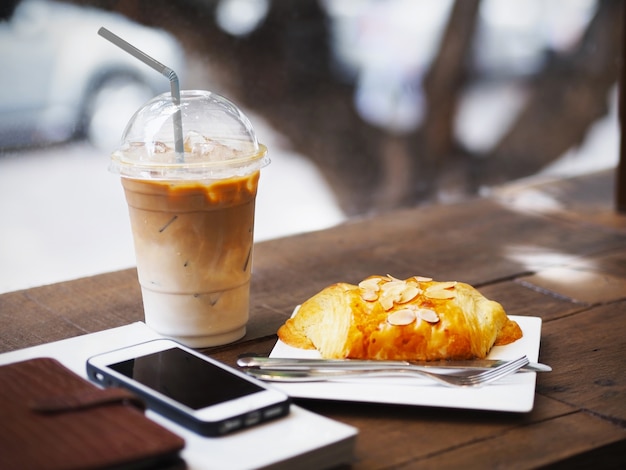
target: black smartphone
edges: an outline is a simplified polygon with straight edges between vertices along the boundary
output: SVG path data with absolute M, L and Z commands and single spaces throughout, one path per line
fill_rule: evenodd
M 171 340 L 158 339 L 94 356 L 87 360 L 87 374 L 90 379 L 101 385 L 125 387 L 143 398 L 150 409 L 204 436 L 219 436 L 288 415 L 291 401 L 287 395 L 241 372 Z

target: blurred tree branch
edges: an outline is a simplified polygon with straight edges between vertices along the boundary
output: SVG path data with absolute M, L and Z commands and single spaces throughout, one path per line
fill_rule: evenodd
M 215 21 L 216 0 L 66 0 L 121 12 L 135 21 L 169 30 L 179 38 L 187 48 L 203 58 L 203 63 L 220 82 L 229 97 L 266 118 L 274 128 L 287 137 L 294 149 L 310 158 L 318 167 L 333 189 L 343 210 L 350 215 L 436 200 L 451 188 L 461 196 L 475 192 L 479 187 L 533 174 L 574 146 L 579 144 L 594 121 L 607 113 L 608 92 L 617 81 L 622 0 L 599 0 L 597 12 L 578 47 L 567 55 L 553 54 L 528 86 L 529 98 L 509 130 L 490 152 L 477 156 L 462 148 L 455 136 L 455 115 L 469 79 L 468 59 L 475 36 L 480 0 L 455 1 L 440 46 L 423 83 L 427 104 L 425 123 L 409 135 L 394 135 L 362 121 L 354 106 L 354 84 L 341 80 L 333 68 L 329 19 L 317 0 L 271 1 L 268 15 L 260 26 L 248 36 L 234 37 L 221 30 Z
M 571 148 L 580 145 L 591 125 L 608 112 L 609 92 L 617 82 L 621 47 L 623 47 L 621 19 L 622 0 L 600 0 L 596 14 L 590 23 L 579 46 L 566 56 L 552 55 L 540 74 L 535 78 L 528 101 L 511 128 L 485 159 L 481 174 L 482 184 L 493 184 L 533 174 Z

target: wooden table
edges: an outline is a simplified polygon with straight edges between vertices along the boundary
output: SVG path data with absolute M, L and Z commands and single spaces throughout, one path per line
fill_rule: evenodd
M 615 214 L 613 207 L 613 172 L 608 171 L 568 180 L 528 181 L 498 189 L 488 196 L 458 204 L 401 210 L 355 220 L 332 229 L 260 243 L 255 247 L 251 316 L 248 335 L 237 344 L 205 351 L 229 364 L 242 352 L 269 353 L 276 340 L 275 332 L 296 305 L 334 281 L 356 282 L 370 274 L 391 274 L 401 278 L 419 274 L 442 280 L 461 280 L 473 284 L 487 296 L 502 303 L 509 314 L 539 316 L 543 319 L 540 360 L 553 366 L 553 372 L 538 375 L 534 411 L 520 414 L 350 403 L 301 401 L 306 408 L 360 428 L 354 468 L 457 468 L 462 466 L 521 468 L 544 466 L 568 468 L 573 466 L 626 467 L 626 217 Z M 143 320 L 141 297 L 134 269 L 0 295 L 0 351 L 7 351 Z

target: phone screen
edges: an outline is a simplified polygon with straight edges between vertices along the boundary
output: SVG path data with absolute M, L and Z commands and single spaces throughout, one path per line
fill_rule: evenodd
M 110 365 L 110 368 L 195 410 L 207 407 L 255 393 L 263 391 L 264 389 L 204 360 L 176 347 Z

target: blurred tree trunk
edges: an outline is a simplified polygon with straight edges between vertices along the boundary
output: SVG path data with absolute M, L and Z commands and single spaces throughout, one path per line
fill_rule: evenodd
M 483 161 L 485 163 L 480 176 L 482 184 L 495 184 L 512 179 L 532 175 L 573 147 L 580 145 L 593 123 L 608 113 L 609 93 L 617 83 L 620 53 L 623 43 L 621 17 L 623 0 L 600 0 L 597 12 L 578 47 L 566 56 L 552 55 L 543 70 L 535 79 L 531 89 L 531 95 L 511 128 Z
M 329 23 L 317 0 L 301 0 L 296 2 L 288 1 L 273 1 L 269 14 L 262 26 L 243 41 L 237 52 L 241 57 L 234 64 L 233 74 L 241 82 L 236 92 L 242 101 L 268 119 L 275 128 L 289 138 L 294 149 L 311 159 L 318 167 L 334 191 L 344 211 L 349 214 L 359 214 L 375 206 L 381 173 L 380 148 L 385 132 L 366 124 L 359 116 L 353 104 L 353 87 L 337 80 L 332 64 Z
M 16 7 L 20 2 L 20 0 L 3 0 L 0 4 L 0 21 L 7 20 L 11 18 Z
M 354 85 L 341 80 L 333 67 L 329 19 L 317 0 L 271 1 L 269 13 L 260 27 L 247 36 L 233 37 L 222 31 L 215 23 L 216 0 L 73 0 L 73 3 L 88 4 L 120 12 L 141 23 L 170 30 L 191 50 L 203 58 L 203 63 L 219 81 L 222 93 L 267 119 L 276 130 L 287 137 L 293 149 L 310 158 L 318 167 L 333 189 L 344 212 L 349 215 L 442 199 L 442 193 L 453 191 L 459 197 L 473 193 L 479 187 L 533 174 L 580 142 L 595 120 L 607 113 L 608 92 L 617 81 L 620 40 L 620 0 L 600 0 L 597 12 L 578 48 L 566 56 L 552 55 L 529 86 L 529 99 L 506 134 L 487 155 L 473 155 L 462 148 L 455 137 L 456 111 L 468 81 L 468 63 L 477 23 L 480 0 L 455 1 L 437 53 L 423 83 L 427 104 L 425 123 L 410 135 L 398 136 L 368 124 L 359 117 L 354 105 Z
M 442 38 L 440 48 L 425 77 L 423 85 L 427 103 L 427 112 L 422 128 L 408 138 L 409 158 L 413 159 L 411 185 L 405 192 L 405 201 L 396 201 L 401 204 L 432 200 L 443 191 L 450 190 L 448 179 L 452 179 L 452 186 L 461 185 L 464 192 L 465 182 L 458 179 L 458 172 L 463 176 L 467 172 L 466 163 L 467 157 L 459 147 L 455 135 L 455 121 L 459 105 L 468 77 L 468 58 L 471 54 L 481 0 L 465 0 L 455 2 Z

